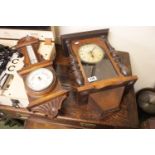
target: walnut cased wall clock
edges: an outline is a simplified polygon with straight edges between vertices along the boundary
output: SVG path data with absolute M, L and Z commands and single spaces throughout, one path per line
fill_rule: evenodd
M 70 57 L 70 61 L 72 74 L 71 74 L 74 80 L 73 87 L 77 93 L 77 102 L 82 102 L 80 99 L 82 94 L 87 94 L 88 99 L 87 101 L 88 103 L 92 102 L 96 104 L 102 112 L 111 111 L 115 109 L 119 109 L 119 106 L 125 87 L 133 83 L 137 80 L 137 76 L 133 76 L 129 75 L 128 68 L 122 63 L 118 53 L 110 44 L 107 38 L 109 29 L 105 29 L 103 30 L 89 31 L 89 32 L 70 34 L 61 36 L 62 45 L 66 56 Z M 112 96 L 115 99 L 111 99 Z M 108 98 L 108 94 L 109 96 L 111 98 Z

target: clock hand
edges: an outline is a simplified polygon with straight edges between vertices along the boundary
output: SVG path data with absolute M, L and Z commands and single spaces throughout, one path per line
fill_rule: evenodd
M 94 47 L 90 52 L 91 56 L 94 58 L 93 52 L 96 47 Z
M 95 46 L 92 50 L 92 52 L 93 52 L 96 47 Z
M 43 79 L 39 76 L 38 79 L 41 80 Z

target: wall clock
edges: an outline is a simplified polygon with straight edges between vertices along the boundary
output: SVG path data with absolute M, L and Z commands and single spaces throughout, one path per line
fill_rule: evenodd
M 62 46 L 64 50 L 65 56 L 69 57 L 70 61 L 70 71 L 72 72 L 71 79 L 74 79 L 73 88 L 75 91 L 77 103 L 87 102 L 88 103 L 92 102 L 98 106 L 101 111 L 105 113 L 108 111 L 112 111 L 116 109 L 118 110 L 119 106 L 125 87 L 131 84 L 134 84 L 137 79 L 137 76 L 133 76 L 129 75 L 128 68 L 122 63 L 118 53 L 110 44 L 107 38 L 109 30 L 105 29 L 103 30 L 89 31 L 89 32 L 70 34 L 66 35 L 62 35 L 61 38 Z M 114 101 L 106 95 L 113 94 Z

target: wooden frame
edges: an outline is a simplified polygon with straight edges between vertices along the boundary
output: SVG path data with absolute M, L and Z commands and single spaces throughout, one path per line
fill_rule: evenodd
M 104 36 L 106 39 L 109 31 L 109 29 L 103 29 L 101 30 L 89 31 L 85 32 L 75 33 L 63 35 L 61 35 L 61 41 L 62 47 L 64 51 L 64 55 L 67 56 L 69 55 L 69 52 L 67 48 L 66 41 L 67 40 L 74 41 L 72 40 L 82 39 L 96 37 L 100 36 Z
M 75 44 L 77 41 L 78 43 L 78 40 L 72 41 L 71 44 L 72 50 L 76 56 L 78 62 L 80 66 L 80 68 L 82 72 L 83 76 L 85 80 L 85 83 L 88 83 L 88 81 L 83 69 L 79 55 L 77 52 L 80 47 L 81 46 L 83 45 L 92 43 L 92 42 L 98 45 L 103 49 L 104 49 L 105 53 L 108 57 L 116 72 L 118 76 L 122 76 L 122 75 L 118 67 L 117 66 L 117 65 L 113 59 L 112 58 L 110 54 L 110 52 L 106 45 L 105 41 L 103 41 L 103 39 L 96 37 L 97 38 L 93 38 L 83 39 L 79 41 L 79 44 Z

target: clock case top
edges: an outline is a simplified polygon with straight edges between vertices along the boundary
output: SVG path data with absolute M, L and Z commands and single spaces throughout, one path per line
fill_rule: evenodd
M 118 53 L 110 44 L 108 40 L 109 29 L 102 29 L 104 30 L 99 30 L 84 32 L 71 34 L 63 35 L 61 37 L 61 41 L 63 50 L 66 57 L 72 57 L 70 64 L 72 71 L 73 70 L 75 70 L 75 66 L 71 67 L 72 63 L 73 58 L 77 65 L 76 69 L 79 70 L 74 72 L 71 75 L 71 79 L 74 79 L 72 86 L 75 92 L 76 96 L 76 102 L 81 104 L 83 102 L 84 104 L 84 102 L 88 104 L 97 105 L 100 114 L 104 116 L 107 112 L 111 112 L 119 109 L 122 96 L 123 96 L 124 91 L 128 86 L 132 85 L 136 82 L 137 78 L 137 76 L 125 75 L 121 72 L 121 67 L 120 69 L 121 64 Z M 88 43 L 94 43 L 98 45 L 102 48 L 104 49 L 106 57 L 109 59 L 117 75 L 116 77 L 108 78 L 109 79 L 104 79 L 92 82 L 88 82 L 88 78 L 85 73 L 83 66 L 78 53 L 78 50 L 81 45 L 87 44 Z M 76 77 L 77 79 L 81 73 L 81 75 L 83 79 L 83 81 L 84 82 L 79 85 L 76 81 Z M 84 101 L 80 99 L 86 98 L 87 95 L 87 99 Z M 77 45 L 73 43 L 78 42 L 80 43 Z

